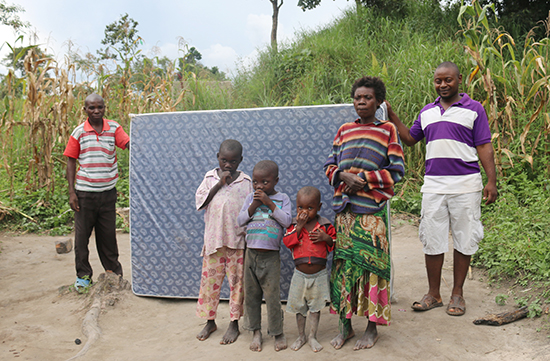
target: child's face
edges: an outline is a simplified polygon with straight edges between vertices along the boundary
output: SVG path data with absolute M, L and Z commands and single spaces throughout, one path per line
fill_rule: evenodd
M 238 152 L 227 150 L 222 149 L 217 155 L 217 157 L 219 162 L 219 166 L 222 171 L 228 171 L 233 175 L 237 170 L 239 165 L 242 160 L 242 156 Z
M 298 216 L 303 213 L 307 213 L 307 222 L 308 222 L 316 218 L 318 212 L 321 208 L 321 204 L 315 195 L 311 195 L 303 194 L 298 193 L 296 201 L 297 209 L 297 214 Z
M 261 190 L 268 195 L 276 194 L 275 186 L 278 182 L 279 178 L 275 176 L 275 175 L 271 170 L 265 169 L 261 169 L 259 170 L 254 170 L 253 173 L 253 178 L 252 178 L 254 190 Z

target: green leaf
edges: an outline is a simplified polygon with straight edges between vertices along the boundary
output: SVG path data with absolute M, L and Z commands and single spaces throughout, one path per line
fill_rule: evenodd
M 549 76 L 542 78 L 535 82 L 531 88 L 527 96 L 525 101 L 527 102 L 537 93 L 541 86 L 546 85 L 548 86 Z
M 466 13 L 473 17 L 475 17 L 475 12 L 472 6 L 466 5 L 461 5 L 457 19 L 457 20 L 460 26 L 462 26 L 462 19 L 464 14 Z

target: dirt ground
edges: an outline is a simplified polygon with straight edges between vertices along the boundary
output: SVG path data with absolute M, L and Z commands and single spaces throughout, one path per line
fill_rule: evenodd
M 537 332 L 543 325 L 540 319 L 524 319 L 501 327 L 475 326 L 471 321 L 488 313 L 496 313 L 515 309 L 509 297 L 509 305 L 499 306 L 494 302 L 496 294 L 505 294 L 507 290 L 491 288 L 482 278 L 482 273 L 474 270 L 473 279 L 466 281 L 465 290 L 467 313 L 461 317 L 449 317 L 442 307 L 422 313 L 413 312 L 409 306 L 426 292 L 427 286 L 421 245 L 417 238 L 417 228 L 408 220 L 393 220 L 393 255 L 395 263 L 395 288 L 398 302 L 392 305 L 392 324 L 388 327 L 379 327 L 380 340 L 371 350 L 352 351 L 357 335 L 340 350 L 334 350 L 329 342 L 337 332 L 337 317 L 323 310 L 317 339 L 325 348 L 315 356 L 307 345 L 298 351 L 286 350 L 277 353 L 273 349 L 273 339 L 264 335 L 263 351 L 255 354 L 248 349 L 252 334 L 245 330 L 233 345 L 220 345 L 219 342 L 229 322 L 227 301 L 221 303 L 217 322 L 219 329 L 208 340 L 201 342 L 194 338 L 204 324 L 195 315 L 195 301 L 139 297 L 126 290 L 114 305 L 105 307 L 98 318 L 102 336 L 80 360 L 242 360 L 254 358 L 260 360 L 283 360 L 287 358 L 329 360 L 344 358 L 348 360 L 371 358 L 382 360 L 550 360 L 550 339 L 546 330 Z M 82 331 L 82 322 L 90 304 L 88 296 L 74 293 L 60 293 L 59 288 L 74 283 L 74 253 L 58 255 L 55 250 L 54 241 L 66 238 L 30 235 L 15 236 L 1 234 L 0 242 L 0 360 L 67 360 L 78 353 L 86 341 Z M 127 278 L 131 279 L 130 243 L 128 234 L 118 234 L 121 259 Z M 444 266 L 442 288 L 444 303 L 448 302 L 452 280 L 452 262 L 449 253 Z M 294 315 L 285 314 L 285 334 L 290 345 L 297 338 Z M 96 273 L 94 279 L 102 272 L 95 250 L 92 245 L 92 264 Z M 361 334 L 366 324 L 364 318 L 357 317 L 352 320 L 357 333 Z M 79 346 L 74 342 L 77 337 L 83 341 Z

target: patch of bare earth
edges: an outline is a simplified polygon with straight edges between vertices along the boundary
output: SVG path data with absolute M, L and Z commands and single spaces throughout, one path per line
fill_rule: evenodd
M 318 340 L 325 349 L 315 355 L 308 346 L 297 351 L 287 350 L 275 353 L 273 338 L 267 336 L 264 310 L 264 341 L 262 353 L 252 353 L 248 348 L 253 335 L 241 329 L 240 338 L 232 345 L 220 345 L 220 341 L 230 321 L 227 302 L 221 302 L 217 318 L 218 330 L 205 341 L 198 341 L 195 337 L 205 323 L 195 315 L 195 300 L 186 300 L 139 297 L 132 294 L 120 280 L 110 280 L 118 286 L 101 286 L 98 277 L 103 271 L 96 254 L 93 239 L 90 246 L 95 285 L 88 294 L 78 294 L 69 287 L 75 280 L 74 253 L 56 254 L 55 241 L 65 238 L 30 235 L 16 236 L 0 234 L 0 360 L 67 360 L 77 355 L 89 344 L 88 348 L 77 360 L 243 360 L 253 357 L 259 360 L 286 360 L 290 357 L 301 359 L 333 360 L 337 359 L 360 360 L 367 358 L 396 360 L 550 360 L 550 340 L 542 319 L 524 319 L 499 327 L 474 325 L 472 321 L 487 314 L 515 310 L 513 301 L 500 306 L 495 303 L 495 296 L 505 291 L 488 284 L 482 272 L 474 269 L 473 278 L 466 281 L 465 292 L 467 311 L 463 317 L 448 317 L 444 307 L 424 312 L 413 312 L 410 305 L 428 291 L 423 256 L 414 220 L 395 217 L 393 221 L 393 236 L 392 254 L 395 265 L 395 291 L 398 301 L 392 305 L 392 322 L 390 326 L 378 328 L 380 338 L 372 350 L 352 351 L 358 335 L 348 341 L 340 350 L 335 350 L 329 342 L 338 332 L 337 316 L 329 314 L 326 307 L 321 313 Z M 119 234 L 119 246 L 126 279 L 131 279 L 130 243 L 128 234 Z M 443 302 L 447 305 L 452 285 L 452 257 L 447 256 L 444 265 L 442 287 Z M 285 319 L 285 336 L 291 344 L 298 336 L 294 315 L 287 313 Z M 361 335 L 367 325 L 364 318 L 354 317 L 352 321 L 356 334 Z M 83 323 L 86 317 L 97 320 L 97 330 L 85 334 Z

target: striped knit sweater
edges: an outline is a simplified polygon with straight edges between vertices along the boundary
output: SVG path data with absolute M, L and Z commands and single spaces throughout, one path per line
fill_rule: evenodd
M 374 213 L 382 209 L 386 203 L 394 194 L 393 185 L 404 177 L 404 160 L 403 151 L 396 128 L 392 123 L 377 120 L 369 124 L 360 124 L 360 118 L 354 122 L 346 123 L 341 126 L 334 139 L 332 151 L 324 165 L 324 169 L 330 183 L 334 187 L 333 210 L 337 213 L 341 212 L 349 204 L 352 212 L 359 214 L 369 214 Z M 358 175 L 367 182 L 367 186 L 355 194 L 348 194 L 342 193 L 346 183 L 339 181 L 338 172 L 350 172 Z

